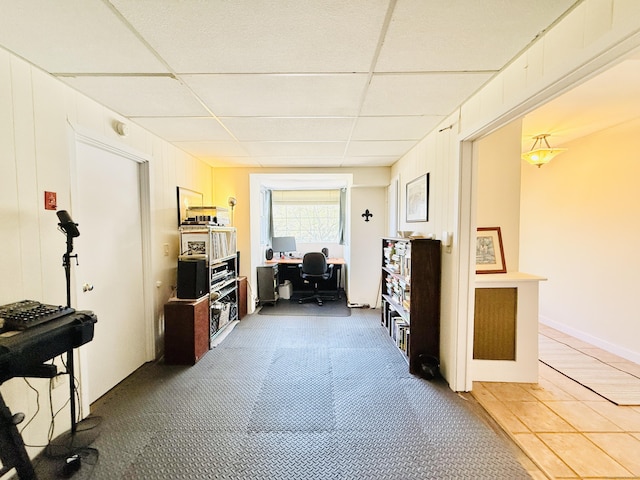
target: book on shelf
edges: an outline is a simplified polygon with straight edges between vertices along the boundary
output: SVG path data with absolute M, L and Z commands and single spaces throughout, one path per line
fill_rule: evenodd
M 403 318 L 399 317 L 394 317 L 394 332 L 393 337 L 396 343 L 397 347 L 406 352 L 407 344 L 407 332 L 409 325 Z

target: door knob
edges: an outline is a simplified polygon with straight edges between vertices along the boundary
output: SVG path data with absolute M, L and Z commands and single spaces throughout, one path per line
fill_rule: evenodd
M 83 286 L 83 292 L 85 292 L 92 291 L 94 288 L 94 286 L 90 284 L 86 283 Z

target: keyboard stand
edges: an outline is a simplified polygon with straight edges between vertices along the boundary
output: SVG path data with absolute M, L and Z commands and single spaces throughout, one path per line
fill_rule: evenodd
M 28 369 L 24 369 L 14 370 L 14 376 L 20 377 L 41 378 L 54 378 L 57 374 L 57 366 L 52 364 L 42 364 L 29 367 Z
M 15 467 L 19 480 L 38 480 L 30 459 L 26 451 L 22 437 L 16 426 L 25 418 L 23 414 L 18 414 L 12 415 L 0 392 L 0 459 L 2 462 L 2 467 L 0 470 L 0 477 Z M 38 378 L 54 378 L 57 374 L 57 369 L 56 365 L 48 364 L 36 365 L 22 371 L 15 371 L 16 376 Z
M 75 312 L 47 323 L 26 329 L 13 336 L 0 339 L 0 384 L 14 377 L 27 377 L 52 378 L 59 374 L 54 364 L 44 364 L 48 360 L 66 353 L 68 358 L 73 359 L 73 350 L 93 340 L 94 325 L 98 321 L 93 312 Z M 17 425 L 25 418 L 20 412 L 12 415 L 0 393 L 0 460 L 2 464 L 0 468 L 0 477 L 15 469 L 19 480 L 37 480 L 37 476 L 27 453 Z M 74 383 L 73 360 L 67 364 L 65 375 L 69 375 L 71 401 L 74 400 Z M 75 403 L 72 403 L 72 432 L 76 432 L 75 411 Z
M 16 425 L 22 421 L 24 415 L 20 414 L 12 415 L 3 398 L 0 392 L 0 459 L 2 462 L 2 467 L 0 470 L 0 477 L 15 467 L 19 480 L 37 480 L 33 466 L 26 451 L 24 443 Z

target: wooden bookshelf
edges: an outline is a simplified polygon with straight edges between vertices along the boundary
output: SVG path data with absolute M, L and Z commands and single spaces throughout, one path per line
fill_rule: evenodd
M 441 246 L 439 240 L 423 239 L 382 238 L 382 277 L 381 281 L 382 303 L 381 323 L 387 330 L 398 348 L 404 353 L 411 373 L 417 374 L 421 371 L 418 362 L 419 355 L 427 355 L 439 359 L 440 327 L 440 312 Z

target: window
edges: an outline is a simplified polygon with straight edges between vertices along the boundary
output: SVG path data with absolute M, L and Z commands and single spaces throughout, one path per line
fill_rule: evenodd
M 272 190 L 272 202 L 273 236 L 295 236 L 298 243 L 315 243 L 324 242 L 341 243 L 342 229 L 341 190 Z

